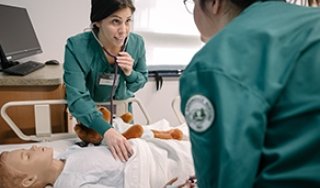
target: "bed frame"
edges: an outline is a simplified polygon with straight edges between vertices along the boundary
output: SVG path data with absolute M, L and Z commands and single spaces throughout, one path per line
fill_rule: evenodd
M 68 118 L 67 122 L 68 126 L 68 132 L 58 133 L 54 133 L 52 132 L 50 115 L 51 117 L 50 106 L 55 105 L 67 105 L 67 101 L 62 99 L 60 100 L 51 99 L 53 100 L 41 100 L 19 101 L 15 101 L 9 102 L 3 105 L 1 109 L 1 115 L 4 120 L 10 127 L 19 138 L 25 141 L 50 141 L 71 138 L 77 137 L 73 131 L 73 126 L 75 122 L 74 118 L 68 112 Z M 19 128 L 8 114 L 7 111 L 10 107 L 14 107 L 15 106 L 34 106 L 35 130 L 35 135 L 27 135 L 20 130 L 22 129 Z M 115 100 L 113 105 L 116 105 L 116 115 L 121 115 L 128 112 L 128 105 L 131 103 L 136 103 L 139 107 L 143 114 L 148 125 L 151 121 L 151 119 L 145 108 L 142 104 L 140 100 L 136 98 L 130 98 L 126 100 Z M 104 103 L 97 103 L 97 105 L 110 105 L 109 101 Z
M 181 100 L 180 96 L 176 96 L 173 100 L 172 99 L 171 106 L 180 124 L 186 123 L 185 122 L 185 120 L 183 115 L 180 110 L 180 106 Z

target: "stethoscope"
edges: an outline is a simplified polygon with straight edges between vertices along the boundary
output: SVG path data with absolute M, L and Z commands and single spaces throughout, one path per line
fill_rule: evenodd
M 104 52 L 111 57 L 114 58 L 115 74 L 113 81 L 111 95 L 110 101 L 111 109 L 111 114 L 110 123 L 112 127 L 113 125 L 113 120 L 114 110 L 113 106 L 114 102 L 113 96 L 115 95 L 115 91 L 116 87 L 115 87 L 118 75 L 118 65 L 116 61 L 116 57 L 118 57 L 112 53 L 107 49 L 106 49 L 96 35 L 95 30 L 92 24 L 91 26 L 91 31 L 93 35 L 96 40 L 100 45 Z M 120 51 L 122 52 L 126 50 L 127 44 L 128 43 L 129 33 L 125 40 L 123 46 L 122 46 Z

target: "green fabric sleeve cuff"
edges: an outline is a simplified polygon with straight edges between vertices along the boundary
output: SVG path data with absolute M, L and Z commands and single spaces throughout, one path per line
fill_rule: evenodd
M 111 128 L 112 126 L 101 117 L 100 119 L 100 117 L 96 119 L 92 122 L 92 126 L 91 128 L 95 130 L 102 136 L 104 136 L 104 134 L 107 130 Z
M 137 72 L 133 71 L 132 71 L 131 75 L 130 75 L 126 77 L 126 81 L 130 83 L 134 82 L 137 78 L 138 76 Z

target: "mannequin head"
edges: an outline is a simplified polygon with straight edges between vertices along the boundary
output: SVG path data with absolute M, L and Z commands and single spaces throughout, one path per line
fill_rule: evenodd
M 53 150 L 52 148 L 32 146 L 30 149 L 20 149 L 11 151 L 7 151 L 0 154 L 0 187 L 6 188 L 13 187 L 44 187 L 47 185 L 53 184 L 56 179 L 61 171 L 63 167 L 63 162 L 53 159 Z

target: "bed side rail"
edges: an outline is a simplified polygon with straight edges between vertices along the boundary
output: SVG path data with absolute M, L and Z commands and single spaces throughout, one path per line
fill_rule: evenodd
M 180 110 L 180 106 L 181 100 L 180 96 L 177 96 L 172 100 L 171 105 L 173 110 L 180 124 L 186 123 L 185 122 L 185 120 L 183 115 Z
M 68 132 L 64 133 L 52 133 L 51 127 L 50 110 L 50 105 L 59 105 L 63 104 L 67 105 L 67 101 L 63 99 L 52 99 L 48 100 L 41 100 L 19 101 L 12 101 L 5 104 L 1 108 L 1 115 L 4 120 L 20 139 L 27 141 L 39 141 L 41 142 L 46 141 L 50 141 L 71 138 L 77 137 L 76 136 L 73 131 L 68 126 Z M 28 135 L 24 134 L 7 113 L 7 109 L 15 106 L 34 106 L 35 130 L 35 135 Z M 126 100 L 115 100 L 114 103 L 117 106 L 124 106 L 117 109 L 126 109 L 123 113 L 127 112 L 128 107 L 129 103 L 136 103 L 139 107 L 143 114 L 146 119 L 148 125 L 151 121 L 150 117 L 145 108 L 142 104 L 140 100 L 136 98 L 130 98 Z M 97 105 L 109 105 L 109 101 L 104 103 L 97 103 Z
M 66 104 L 68 103 L 64 100 L 32 100 L 28 101 L 12 101 L 4 104 L 1 109 L 1 115 L 4 120 L 20 139 L 27 141 L 46 141 L 62 139 L 70 138 L 75 137 L 75 134 L 69 133 L 58 133 L 52 134 L 51 128 L 50 113 L 50 105 L 59 104 Z M 24 134 L 21 130 L 14 122 L 8 114 L 7 109 L 16 106 L 34 106 L 35 127 L 36 133 L 35 135 L 28 135 Z M 41 123 L 46 122 L 46 125 Z

